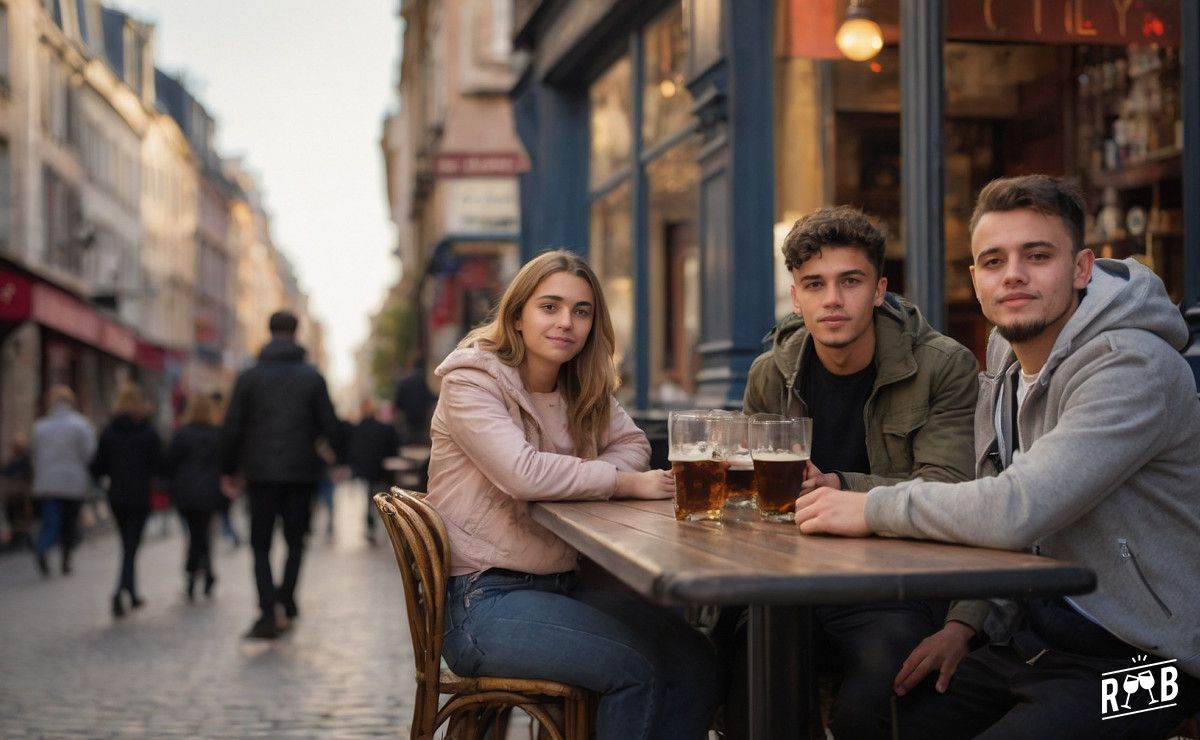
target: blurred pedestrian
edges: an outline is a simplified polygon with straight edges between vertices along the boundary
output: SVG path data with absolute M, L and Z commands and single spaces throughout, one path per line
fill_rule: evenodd
M 217 424 L 217 411 L 208 395 L 194 393 L 189 396 L 182 419 L 182 424 L 173 436 L 167 450 L 164 471 L 169 480 L 169 491 L 174 504 L 186 526 L 188 541 L 185 568 L 185 593 L 188 601 L 193 601 L 196 583 L 203 576 L 203 594 L 210 597 L 216 580 L 211 557 L 211 531 L 213 516 L 230 500 L 221 492 L 218 453 L 220 428 Z
M 375 415 L 377 409 L 374 400 L 363 399 L 360 406 L 360 420 L 350 430 L 346 443 L 346 462 L 356 483 L 366 487 L 366 539 L 374 545 L 376 524 L 371 497 L 375 493 L 388 490 L 390 475 L 384 466 L 384 460 L 398 453 L 400 442 L 399 436 L 395 428 L 378 420 Z
M 426 365 L 421 355 L 414 355 L 407 373 L 397 384 L 394 395 L 395 421 L 402 445 L 428 445 L 430 441 L 430 420 L 438 396 L 430 391 L 426 376 Z
M 341 434 L 325 381 L 317 369 L 304 361 L 305 351 L 295 340 L 298 318 L 288 311 L 278 311 L 269 318 L 270 341 L 261 350 L 257 364 L 238 376 L 226 414 L 220 439 L 221 485 L 227 495 L 241 487 L 237 475 L 244 477 L 251 510 L 251 543 L 254 553 L 254 569 L 261 614 L 245 637 L 271 639 L 278 636 L 281 625 L 276 616 L 276 604 L 281 605 L 289 621 L 298 615 L 295 594 L 313 499 L 326 462 L 317 454 L 317 440 L 323 435 L 335 450 L 340 450 Z M 274 585 L 270 561 L 270 552 L 276 518 L 282 519 L 288 553 L 281 585 Z
M 27 435 L 18 431 L 13 437 L 10 452 L 0 473 L 0 483 L 3 487 L 3 494 L 0 498 L 3 510 L 3 518 L 7 522 L 9 534 L 6 543 L 13 547 L 30 546 L 32 542 L 30 534 L 33 520 L 32 485 L 32 465 L 29 454 L 29 444 Z
M 229 540 L 234 549 L 240 547 L 242 539 L 233 522 L 232 513 L 232 507 L 234 499 L 227 495 L 223 495 L 221 507 L 219 511 L 220 519 L 221 535 Z M 209 395 L 214 415 L 214 422 L 218 427 L 222 426 L 224 414 L 224 397 L 220 391 L 212 391 Z
M 151 487 L 154 478 L 160 474 L 162 466 L 162 444 L 158 433 L 150 422 L 152 408 L 138 385 L 126 381 L 119 389 L 113 409 L 114 416 L 101 433 L 98 447 L 91 463 L 91 473 L 99 479 L 107 478 L 108 501 L 120 533 L 122 548 L 122 561 L 116 590 L 112 596 L 111 607 L 113 616 L 119 618 L 126 612 L 122 594 L 127 595 L 132 609 L 145 605 L 136 586 L 135 561 L 146 523 L 151 511 Z
M 78 541 L 78 521 L 80 509 L 91 488 L 88 464 L 96 448 L 96 438 L 92 424 L 75 409 L 75 393 L 66 385 L 53 385 L 47 393 L 47 413 L 35 423 L 31 445 L 33 472 L 33 496 L 38 503 L 41 520 L 41 527 L 35 547 L 37 564 L 43 576 L 50 576 L 46 553 L 57 542 L 60 546 L 62 556 L 61 569 L 64 575 L 71 572 L 70 554 Z

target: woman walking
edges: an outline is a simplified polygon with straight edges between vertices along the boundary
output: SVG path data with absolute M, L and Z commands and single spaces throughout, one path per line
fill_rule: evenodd
M 186 576 L 185 594 L 189 602 L 193 600 L 197 582 L 203 575 L 203 594 L 210 597 L 216 580 L 211 560 L 211 528 L 213 517 L 228 500 L 221 492 L 219 483 L 218 442 L 220 433 L 217 411 L 208 395 L 192 393 L 188 400 L 181 425 L 172 438 L 166 454 L 164 474 L 168 477 L 171 497 L 187 528 L 188 542 L 185 568 Z
M 464 676 L 496 675 L 556 680 L 598 692 L 597 737 L 601 740 L 696 738 L 704 736 L 715 704 L 717 671 L 708 641 L 675 615 L 628 594 L 587 589 L 578 582 L 576 551 L 530 518 L 528 502 L 544 500 L 600 500 L 615 497 L 652 499 L 670 497 L 674 488 L 669 471 L 647 471 L 650 444 L 611 394 L 616 387 L 613 330 L 599 281 L 584 260 L 568 251 L 543 253 L 523 267 L 503 295 L 493 321 L 470 334 L 437 370 L 443 382 L 431 429 L 432 442 L 428 500 L 444 517 L 451 540 L 451 577 L 448 589 L 444 654 L 452 670 Z
M 117 588 L 112 598 L 113 617 L 124 617 L 126 608 L 123 602 L 123 594 L 128 596 L 130 607 L 139 608 L 145 603 L 137 591 L 135 575 L 135 559 L 150 510 L 151 479 L 160 472 L 162 455 L 161 440 L 149 420 L 151 409 L 140 388 L 133 383 L 124 383 L 119 390 L 113 411 L 114 417 L 102 431 L 91 469 L 93 476 L 108 478 L 108 499 L 120 532 L 122 545 L 122 562 Z

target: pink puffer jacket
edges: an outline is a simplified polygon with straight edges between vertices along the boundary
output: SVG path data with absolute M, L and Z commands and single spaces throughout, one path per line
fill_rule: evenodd
M 553 439 L 515 369 L 500 362 L 493 353 L 473 347 L 453 351 L 435 372 L 442 377 L 440 397 L 432 419 L 428 500 L 444 518 L 451 542 L 451 575 L 460 575 L 496 567 L 542 575 L 574 569 L 577 554 L 574 549 L 531 519 L 528 510 L 529 502 L 557 500 L 606 500 L 614 494 L 617 471 L 637 472 L 647 470 L 650 450 L 646 436 L 613 398 L 609 427 L 600 440 L 601 455 L 590 461 L 552 451 L 558 448 L 570 448 L 570 439 Z

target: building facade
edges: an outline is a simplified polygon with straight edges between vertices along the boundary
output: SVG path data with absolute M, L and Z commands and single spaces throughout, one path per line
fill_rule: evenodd
M 932 322 L 981 355 L 988 330 L 969 287 L 967 222 L 978 188 L 994 177 L 1034 172 L 1065 176 L 1079 183 L 1089 198 L 1088 244 L 1101 256 L 1134 257 L 1153 267 L 1188 315 L 1200 320 L 1200 74 L 1200 11 L 1195 3 L 1170 0 L 1094 4 L 1075 0 L 1018 0 L 1007 3 L 873 0 L 863 3 L 882 27 L 883 49 L 869 61 L 851 62 L 833 43 L 849 4 L 843 0 L 796 0 L 660 2 L 547 0 L 518 2 L 513 36 L 526 57 L 512 98 L 516 124 L 532 165 L 521 177 L 523 258 L 547 243 L 567 244 L 587 254 L 602 277 L 618 328 L 626 401 L 641 411 L 677 406 L 740 406 L 746 374 L 768 331 L 791 308 L 778 244 L 795 219 L 819 206 L 845 203 L 862 207 L 888 229 L 886 274 L 890 288 L 912 297 Z
M 514 80 L 510 67 L 512 4 L 506 0 L 403 0 L 398 4 L 404 22 L 398 111 L 385 120 L 381 144 L 386 165 L 389 207 L 397 232 L 397 255 L 403 264 L 399 286 L 388 300 L 417 307 L 408 320 L 409 357 L 396 357 L 395 372 L 417 357 L 435 366 L 470 328 L 484 320 L 497 296 L 516 271 L 520 217 L 517 174 L 528 166 L 516 133 L 507 94 Z
M 235 281 L 236 268 L 255 244 L 269 244 L 270 225 L 250 177 L 247 191 L 224 176 L 225 164 L 212 145 L 215 122 L 180 84 L 165 76 L 169 102 L 158 96 L 154 66 L 154 28 L 94 0 L 0 0 L 0 450 L 6 450 L 14 434 L 30 430 L 48 386 L 64 382 L 75 390 L 84 413 L 97 423 L 106 421 L 120 381 L 137 379 L 156 401 L 164 430 L 175 420 L 187 390 L 222 389 L 253 352 L 239 350 L 238 289 L 260 296 L 263 283 L 280 286 L 266 292 L 275 303 L 254 315 L 265 335 L 266 315 L 282 306 L 308 308 L 287 264 L 269 254 L 253 263 L 258 272 Z M 243 241 L 234 216 L 239 207 L 252 215 L 254 238 Z M 165 104 L 178 99 L 190 106 L 182 113 Z

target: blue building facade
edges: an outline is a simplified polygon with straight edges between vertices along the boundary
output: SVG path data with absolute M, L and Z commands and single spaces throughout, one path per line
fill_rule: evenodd
M 965 273 L 965 224 L 978 189 L 991 178 L 1039 170 L 1076 179 L 1090 197 L 1089 244 L 1100 256 L 1137 257 L 1156 269 L 1195 327 L 1200 322 L 1200 8 L 1177 0 L 1139 0 L 1128 16 L 1068 0 L 1000 4 L 883 0 L 866 3 L 883 27 L 884 51 L 868 63 L 842 59 L 831 42 L 848 4 L 839 0 L 688 0 L 545 0 L 516 3 L 515 46 L 528 52 L 528 62 L 512 96 L 516 125 L 531 164 L 521 178 L 521 257 L 527 259 L 548 246 L 566 246 L 587 254 L 600 275 L 614 313 L 626 405 L 644 412 L 680 406 L 740 407 L 748 367 L 788 303 L 777 243 L 795 218 L 820 205 L 851 202 L 881 220 L 890 233 L 886 270 L 891 288 L 912 297 L 932 322 L 981 354 L 987 331 Z M 1148 215 L 1151 226 L 1104 230 L 1103 205 L 1119 208 L 1122 222 Z

